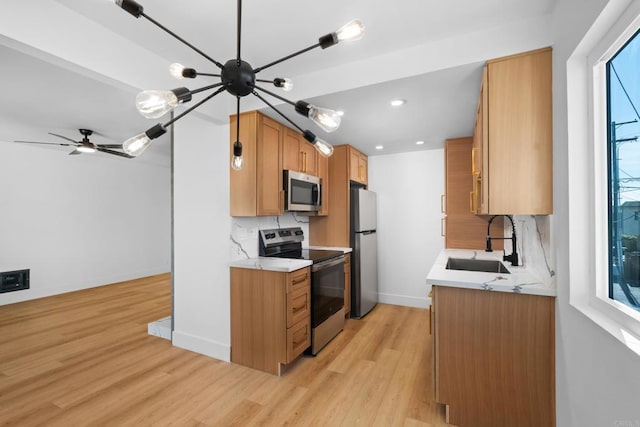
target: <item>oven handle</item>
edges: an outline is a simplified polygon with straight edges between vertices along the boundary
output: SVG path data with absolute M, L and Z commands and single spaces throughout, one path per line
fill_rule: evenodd
M 345 257 L 346 256 L 342 255 L 341 256 L 315 264 L 312 265 L 312 272 L 314 272 L 335 266 L 345 262 Z

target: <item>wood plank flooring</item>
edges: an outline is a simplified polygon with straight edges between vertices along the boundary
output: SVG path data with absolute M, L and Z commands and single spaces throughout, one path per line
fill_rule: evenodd
M 66 426 L 102 425 L 117 426 L 171 425 L 185 426 L 280 425 L 444 426 L 444 407 L 433 402 L 431 341 L 428 332 L 428 316 L 426 310 L 380 304 L 362 320 L 348 320 L 344 331 L 315 357 L 303 356 L 281 378 L 173 347 L 168 340 L 147 335 L 147 323 L 170 315 L 170 291 L 169 274 L 151 277 L 0 307 L 0 424 L 11 426 Z

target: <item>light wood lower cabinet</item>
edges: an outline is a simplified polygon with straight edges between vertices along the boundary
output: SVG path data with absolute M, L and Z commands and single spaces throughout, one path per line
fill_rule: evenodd
M 231 362 L 277 375 L 281 374 L 283 366 L 295 360 L 311 343 L 310 316 L 310 268 L 308 267 L 289 273 L 231 267 Z
M 434 345 L 435 381 L 435 401 L 447 405 L 447 422 L 460 427 L 551 427 L 555 426 L 555 343 L 554 327 L 555 299 L 550 297 L 439 286 L 433 286 L 433 295 L 431 308 Z
M 345 317 L 349 317 L 351 304 L 351 258 L 349 253 L 345 254 L 344 273 L 345 277 L 344 302 Z

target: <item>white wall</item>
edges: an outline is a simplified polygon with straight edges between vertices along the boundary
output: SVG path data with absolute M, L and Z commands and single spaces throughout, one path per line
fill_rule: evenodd
M 572 248 L 569 244 L 569 233 L 572 215 L 584 215 L 585 211 L 578 211 L 569 204 L 570 197 L 568 189 L 570 179 L 568 166 L 570 154 L 567 147 L 569 122 L 576 123 L 575 110 L 567 114 L 567 99 L 568 81 L 572 86 L 572 97 L 587 90 L 586 83 L 581 87 L 575 87 L 580 81 L 579 68 L 584 72 L 586 61 L 578 57 L 574 66 L 567 75 L 567 60 L 607 3 L 621 3 L 615 0 L 559 0 L 554 15 L 555 40 L 553 68 L 554 92 L 554 155 L 555 231 L 557 275 L 556 362 L 557 426 L 640 426 L 640 358 L 634 353 L 578 311 L 569 305 L 569 284 L 573 279 L 569 274 L 569 261 Z
M 225 361 L 230 361 L 230 339 L 229 240 L 231 225 L 229 214 L 229 125 L 218 126 L 190 114 L 177 123 L 174 132 L 174 321 L 173 344 L 194 351 Z
M 430 302 L 427 297 L 426 276 L 437 256 L 444 247 L 444 239 L 441 235 L 440 221 L 443 216 L 440 205 L 440 198 L 444 191 L 444 149 L 431 150 L 369 157 L 369 189 L 377 193 L 378 213 L 378 270 L 380 302 L 386 303 L 419 307 L 427 307 Z
M 171 210 L 170 187 L 170 168 L 101 154 L 66 155 L 70 150 L 14 144 L 0 140 L 0 271 L 30 268 L 31 280 L 29 290 L 0 294 L 0 305 L 57 294 L 170 271 L 170 214 Z

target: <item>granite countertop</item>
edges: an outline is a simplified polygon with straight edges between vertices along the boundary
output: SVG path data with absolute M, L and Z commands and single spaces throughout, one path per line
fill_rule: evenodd
M 319 250 L 329 250 L 342 251 L 346 254 L 352 252 L 352 248 L 348 247 L 341 247 L 321 246 L 309 246 L 308 249 Z
M 252 258 L 234 261 L 230 262 L 230 267 L 233 267 L 249 269 L 256 269 L 272 271 L 287 272 L 291 272 L 311 265 L 312 261 L 308 260 L 267 257 L 259 257 L 257 258 Z
M 481 250 L 445 249 L 438 256 L 426 278 L 427 286 L 437 285 L 473 289 L 548 296 L 556 296 L 556 289 L 552 284 L 546 283 L 535 275 L 526 267 L 512 267 L 509 262 L 502 261 L 502 251 L 488 253 Z M 503 262 L 510 274 L 455 270 L 446 269 L 448 257 L 457 258 L 498 260 Z

